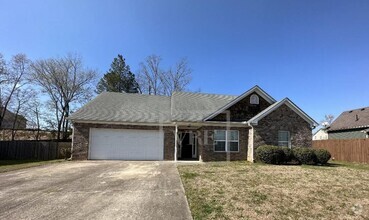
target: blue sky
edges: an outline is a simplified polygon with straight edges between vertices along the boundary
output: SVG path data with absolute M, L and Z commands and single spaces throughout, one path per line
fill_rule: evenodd
M 240 94 L 255 85 L 260 86 L 278 100 L 288 97 L 319 122 L 328 113 L 338 116 L 343 110 L 369 106 L 368 92 L 369 80 L 369 1 L 289 1 L 285 0 L 255 1 L 242 0 L 238 1 L 194 0 L 179 1 L 171 0 L 98 1 L 86 0 L 40 1 L 0 0 L 0 51 L 9 59 L 11 55 L 21 52 L 34 59 L 62 56 L 69 52 L 76 52 L 83 56 L 86 66 L 99 70 L 101 74 L 107 71 L 112 60 L 118 53 L 123 54 L 134 73 L 138 68 L 138 64 L 151 54 L 161 55 L 164 61 L 163 67 L 173 64 L 182 57 L 187 57 L 193 72 L 193 79 L 190 89 L 209 93 L 232 94 Z

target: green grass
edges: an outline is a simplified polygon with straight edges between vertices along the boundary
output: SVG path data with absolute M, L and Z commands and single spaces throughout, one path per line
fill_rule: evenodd
M 0 160 L 0 173 L 5 172 L 22 169 L 38 166 L 44 165 L 46 164 L 57 163 L 65 161 L 66 160 L 51 160 L 47 161 L 31 160 Z
M 194 165 L 179 165 L 178 169 L 181 177 L 192 214 L 194 219 L 369 219 L 369 165 L 333 161 L 329 164 L 324 166 L 307 166 L 251 164 L 246 162 L 216 162 Z
M 369 165 L 367 164 L 358 163 L 354 163 L 339 161 L 330 161 L 332 162 L 328 164 L 328 166 L 341 167 L 345 167 L 351 169 L 365 170 L 369 171 Z

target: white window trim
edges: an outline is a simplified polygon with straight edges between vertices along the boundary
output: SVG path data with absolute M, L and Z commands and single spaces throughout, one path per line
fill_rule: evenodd
M 239 143 L 239 131 L 237 130 L 214 130 L 214 134 L 217 131 L 224 131 L 225 133 L 225 140 L 215 140 L 215 138 L 213 138 L 213 151 L 216 152 L 222 152 L 222 153 L 226 152 L 235 153 L 239 152 L 240 148 Z M 225 142 L 225 151 L 219 151 L 215 150 L 215 143 L 216 141 Z M 238 136 L 237 140 L 228 140 L 228 132 L 230 132 L 233 131 L 237 132 L 237 138 Z M 237 149 L 239 150 L 235 151 L 230 151 L 230 146 L 227 144 L 230 142 L 236 142 L 238 143 L 238 147 Z
M 284 146 L 279 144 L 281 143 L 285 143 L 287 142 L 288 146 L 288 148 L 291 148 L 291 140 L 290 131 L 283 130 L 279 130 L 278 133 L 278 146 L 279 146 L 283 147 Z M 282 132 L 287 132 L 288 136 L 288 141 L 281 141 L 279 139 L 279 133 Z

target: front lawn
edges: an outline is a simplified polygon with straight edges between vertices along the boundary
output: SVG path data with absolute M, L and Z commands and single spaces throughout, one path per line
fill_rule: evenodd
M 177 165 L 184 186 L 192 214 L 195 219 L 369 219 L 369 165 L 358 165 L 347 163 L 338 163 L 327 166 L 293 166 L 250 164 L 246 162 L 220 162 L 195 165 Z
M 39 166 L 51 163 L 55 163 L 64 161 L 66 160 L 51 160 L 47 161 L 29 160 L 0 160 L 0 173 L 5 172 L 21 169 L 28 168 L 32 167 Z

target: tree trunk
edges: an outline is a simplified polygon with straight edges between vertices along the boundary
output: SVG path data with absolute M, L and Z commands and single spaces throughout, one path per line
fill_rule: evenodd
M 40 124 L 39 117 L 39 113 L 37 109 L 36 112 L 37 110 L 36 114 L 36 118 L 37 128 L 36 136 L 36 140 L 39 140 Z
M 65 121 L 64 126 L 64 130 L 63 139 L 66 140 L 68 135 L 68 123 L 69 125 L 67 117 L 68 118 L 69 116 L 69 104 L 66 104 L 65 110 L 65 114 L 64 121 Z
M 19 109 L 19 107 L 18 107 L 16 112 L 12 127 L 12 129 L 11 140 L 14 141 L 15 139 L 16 131 L 15 129 L 18 117 Z

